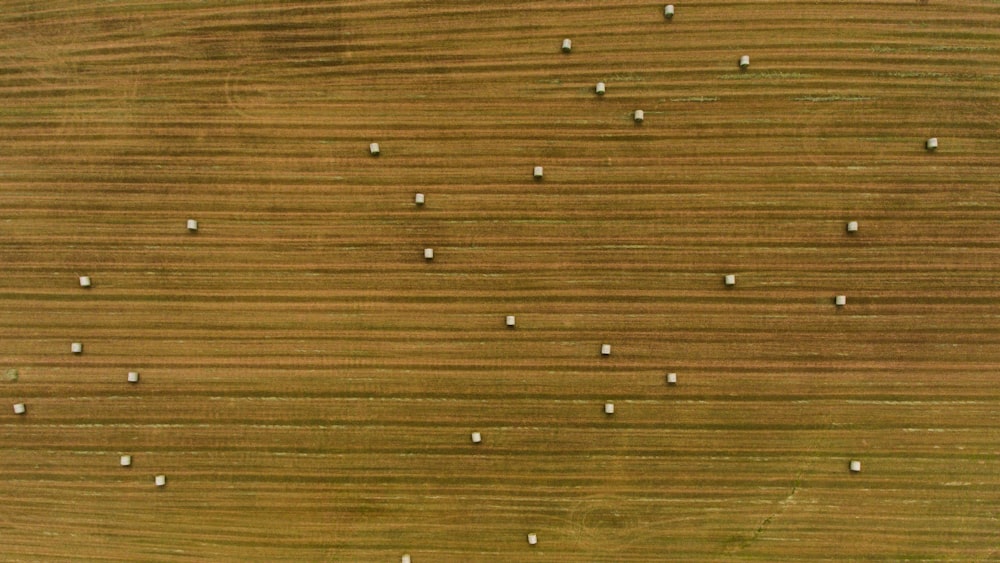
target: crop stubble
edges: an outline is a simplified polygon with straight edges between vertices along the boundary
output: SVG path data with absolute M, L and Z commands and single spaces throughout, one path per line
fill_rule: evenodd
M 392 560 L 407 551 L 417 560 L 907 559 L 996 557 L 998 481 L 997 288 L 1000 146 L 998 8 L 990 3 L 701 3 L 680 7 L 673 23 L 645 3 L 441 2 L 164 3 L 9 2 L 0 16 L 2 174 L 0 357 L 19 379 L 0 384 L 3 398 L 29 404 L 28 416 L 3 415 L 0 534 L 9 560 L 154 559 Z M 936 155 L 921 149 L 929 135 L 942 139 Z M 116 467 L 119 452 L 135 456 L 132 469 Z M 89 292 L 75 287 L 77 274 L 93 276 Z M 155 472 L 169 475 L 165 491 L 151 486 Z M 132 368 L 143 372 L 138 387 L 123 383 Z M 847 474 L 851 458 L 864 460 L 861 475 Z M 86 342 L 82 357 L 69 355 L 70 341 Z M 574 38 L 573 54 L 558 52 L 562 37 Z M 735 68 L 744 52 L 753 58 L 748 73 Z M 591 93 L 599 79 L 609 84 L 603 100 Z M 642 127 L 630 122 L 634 108 L 647 111 Z M 600 413 L 605 399 L 617 402 L 613 418 Z M 679 372 L 679 386 L 664 386 L 666 371 Z M 428 194 L 424 209 L 411 204 L 416 190 Z M 182 227 L 193 216 L 202 228 L 192 236 Z M 382 157 L 367 156 L 370 141 L 382 143 Z M 433 264 L 420 259 L 424 246 L 437 249 Z M 545 165 L 544 181 L 530 179 L 533 165 Z M 736 289 L 722 287 L 725 273 L 737 273 Z M 483 445 L 468 444 L 470 430 L 483 431 Z M 848 237 L 843 223 L 854 219 L 861 232 Z M 849 295 L 847 308 L 833 308 L 837 293 Z M 526 531 L 540 534 L 537 548 L 526 546 Z M 502 326 L 506 314 L 517 314 L 517 329 Z

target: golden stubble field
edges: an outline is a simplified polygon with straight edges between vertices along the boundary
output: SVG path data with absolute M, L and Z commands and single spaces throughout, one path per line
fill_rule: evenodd
M 6 2 L 0 12 L 0 504 L 0 541 L 4 561 L 133 560 L 401 561 L 429 561 L 994 560 L 1000 557 L 1000 288 L 1000 5 L 995 2 L 690 2 L 668 23 L 657 3 L 524 1 L 78 2 Z M 941 140 L 936 154 L 922 148 L 931 135 Z

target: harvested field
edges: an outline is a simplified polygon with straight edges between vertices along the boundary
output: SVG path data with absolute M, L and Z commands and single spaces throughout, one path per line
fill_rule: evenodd
M 1000 540 L 1000 4 L 994 2 L 694 2 L 665 22 L 662 4 L 635 2 L 476 1 L 124 2 L 11 1 L 0 12 L 0 373 L 0 503 L 4 561 L 134 560 L 400 561 L 446 561 L 995 560 Z

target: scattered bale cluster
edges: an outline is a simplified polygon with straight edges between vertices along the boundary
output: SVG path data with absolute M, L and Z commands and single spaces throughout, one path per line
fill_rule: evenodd
M 644 123 L 645 114 L 643 109 L 635 109 L 632 114 L 633 120 L 636 124 Z M 935 151 L 938 147 L 938 139 L 933 137 L 926 140 L 925 147 L 927 151 Z M 131 467 L 133 460 L 131 455 L 126 454 L 120 456 L 119 462 L 121 467 Z M 90 276 L 79 276 L 79 284 L 81 288 L 92 288 L 92 280 Z M 609 416 L 615 414 L 615 404 L 608 400 L 603 406 L 603 413 Z M 471 444 L 481 444 L 483 440 L 482 433 L 477 430 L 470 433 Z M 738 64 L 740 69 L 745 70 L 750 66 L 750 55 L 741 55 Z M 374 157 L 380 156 L 380 145 L 376 141 L 369 144 L 369 154 Z M 196 219 L 188 219 L 186 225 L 188 232 L 195 233 L 200 228 Z M 723 281 L 726 287 L 734 287 L 736 283 L 736 274 L 726 274 Z M 859 473 L 861 469 L 861 461 L 851 459 L 848 470 L 852 473 Z M 663 12 L 665 18 L 670 21 L 675 15 L 674 5 L 666 5 Z M 166 487 L 166 475 L 158 474 L 153 478 L 156 487 Z M 127 382 L 134 384 L 139 382 L 139 372 L 130 370 L 127 374 Z M 604 96 L 606 92 L 606 82 L 597 82 L 594 91 L 598 96 Z M 846 225 L 846 233 L 858 233 L 858 221 L 849 221 Z M 542 166 L 533 166 L 533 178 L 537 180 L 543 179 L 544 171 Z M 26 411 L 25 403 L 14 403 L 13 412 L 18 415 L 24 415 Z M 79 342 L 72 342 L 71 347 L 72 354 L 83 354 L 83 344 Z M 425 204 L 425 193 L 415 193 L 414 204 L 419 207 Z M 572 49 L 572 42 L 569 38 L 562 40 L 562 51 L 569 54 Z M 836 295 L 834 300 L 836 307 L 846 306 L 846 295 Z M 431 261 L 434 257 L 434 248 L 424 248 L 423 254 L 424 260 Z M 513 329 L 517 323 L 514 315 L 506 315 L 505 326 Z M 611 344 L 601 344 L 600 355 L 606 357 L 611 355 Z M 666 373 L 666 384 L 677 385 L 677 373 Z M 527 543 L 534 547 L 538 542 L 537 533 L 527 533 Z M 411 563 L 411 558 L 408 553 L 401 556 L 401 563 Z

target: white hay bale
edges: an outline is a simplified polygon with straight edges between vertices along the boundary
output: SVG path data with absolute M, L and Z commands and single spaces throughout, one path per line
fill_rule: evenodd
M 851 221 L 847 223 L 846 229 L 848 233 L 853 233 L 858 231 L 858 222 L 856 221 Z
M 601 355 L 604 356 L 609 356 L 611 353 L 611 345 L 609 344 L 602 344 L 601 349 Z
M 505 320 L 506 324 L 507 327 L 511 327 L 511 328 L 515 327 L 516 320 L 514 315 L 508 315 Z
M 938 147 L 938 139 L 935 137 L 927 139 L 925 144 L 927 151 L 935 151 Z
M 120 466 L 125 467 L 129 467 L 132 463 L 132 459 L 131 455 L 121 455 L 120 458 Z
M 644 111 L 640 109 L 638 109 L 634 111 L 633 115 L 635 123 L 642 123 L 644 120 Z
M 13 406 L 13 412 L 16 414 L 21 415 L 26 413 L 26 407 L 24 403 L 15 403 Z
M 861 462 L 857 460 L 852 460 L 850 463 L 849 467 L 851 472 L 855 473 L 859 473 L 861 470 Z
M 197 232 L 198 230 L 198 221 L 194 219 L 188 219 L 186 224 L 187 228 L 188 231 L 193 232 Z
M 739 66 L 741 69 L 745 69 L 749 67 L 750 63 L 750 59 L 749 55 L 742 55 L 739 61 Z
M 409 554 L 403 554 L 401 558 L 401 563 L 411 563 L 411 558 Z
M 73 342 L 75 343 L 71 343 L 71 353 L 76 354 L 81 354 L 83 350 L 83 344 L 78 342 Z
M 480 432 L 472 432 L 471 435 L 471 440 L 473 444 L 478 444 L 482 442 L 482 437 Z
M 92 284 L 91 279 L 89 276 L 80 276 L 79 279 L 80 286 L 83 288 L 87 288 L 91 287 Z
M 606 90 L 606 86 L 604 82 L 598 82 L 595 87 L 595 91 L 597 95 L 602 96 L 604 95 Z
M 533 177 L 536 179 L 542 179 L 543 177 L 543 167 L 541 166 L 535 166 L 533 170 Z
M 164 475 L 156 475 L 154 481 L 156 486 L 158 487 L 162 487 L 166 485 L 166 476 Z
M 675 11 L 674 9 L 674 5 L 670 4 L 669 4 L 665 6 L 664 11 L 664 17 L 667 19 L 672 19 L 674 15 Z
M 373 156 L 379 156 L 380 154 L 380 148 L 379 143 L 374 142 L 370 144 L 370 154 Z
M 425 202 L 425 197 L 423 193 L 416 193 L 415 196 L 414 201 L 416 205 L 423 205 Z
M 725 285 L 728 286 L 735 286 L 736 282 L 736 276 L 732 274 L 728 274 L 730 275 L 725 275 L 724 280 Z
M 528 535 L 527 533 L 527 538 L 528 544 L 533 546 L 537 544 L 538 538 L 537 540 L 537 535 L 534 533 L 529 533 Z
M 424 251 L 424 258 L 427 260 L 432 260 L 434 257 L 434 250 L 431 248 L 425 248 Z
M 838 306 L 845 306 L 846 304 L 846 296 L 844 295 L 837 295 L 835 298 L 835 305 Z
M 677 374 L 675 373 L 668 373 L 667 376 L 666 381 L 667 379 L 667 384 L 672 385 L 676 385 L 677 381 Z
M 604 413 L 608 415 L 614 414 L 615 410 L 614 404 L 611 402 L 606 402 L 604 406 Z
M 563 40 L 562 45 L 562 50 L 564 53 L 568 53 L 571 51 L 572 47 L 572 43 L 570 39 L 567 38 Z
M 139 373 L 134 371 L 130 371 L 127 375 L 127 381 L 130 383 L 137 383 L 139 380 Z

